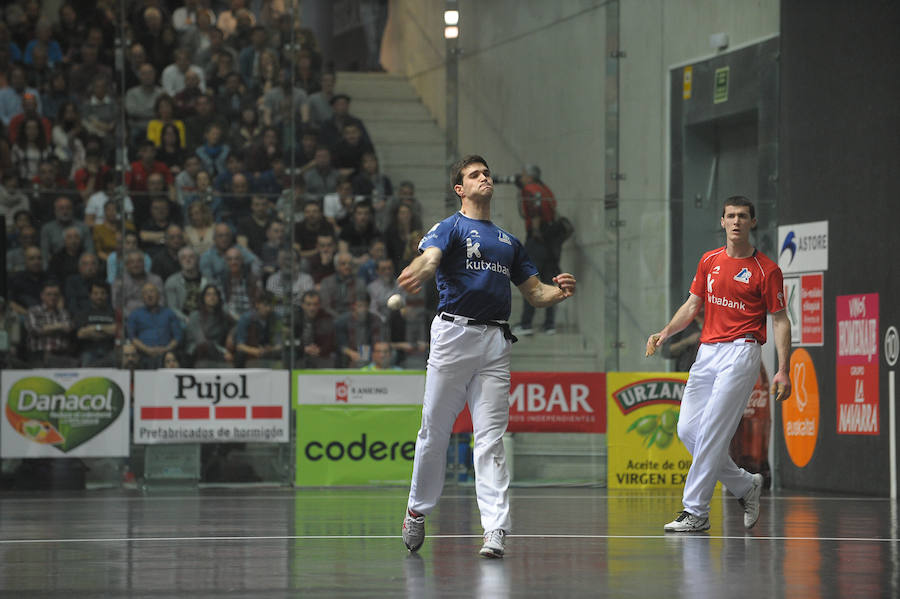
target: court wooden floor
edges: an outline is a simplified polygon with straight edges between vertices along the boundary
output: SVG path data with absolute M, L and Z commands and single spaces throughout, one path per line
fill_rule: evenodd
M 472 489 L 463 487 L 448 488 L 436 513 L 427 519 L 427 538 L 419 554 L 409 554 L 398 536 L 407 493 L 401 488 L 336 490 L 272 488 L 85 492 L 0 495 L 0 596 L 5 597 L 507 597 L 790 597 L 895 597 L 900 595 L 897 503 L 886 499 L 826 496 L 788 492 L 763 495 L 761 521 L 752 532 L 743 530 L 741 508 L 730 494 L 714 498 L 710 532 L 691 536 L 663 534 L 662 527 L 681 505 L 677 494 L 611 492 L 601 488 L 516 488 L 511 491 L 514 527 L 504 560 L 479 559 L 480 531 Z

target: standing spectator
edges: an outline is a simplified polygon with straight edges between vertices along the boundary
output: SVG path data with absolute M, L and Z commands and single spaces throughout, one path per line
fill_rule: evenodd
M 59 196 L 54 203 L 54 220 L 44 224 L 41 229 L 41 250 L 47 261 L 54 254 L 63 247 L 65 230 L 71 227 L 76 228 L 85 245 L 86 250 L 93 252 L 93 244 L 90 229 L 82 222 L 74 219 L 74 210 L 72 202 L 68 197 Z
M 320 199 L 326 194 L 335 192 L 337 189 L 337 184 L 339 173 L 332 167 L 330 150 L 326 147 L 320 147 L 316 149 L 314 160 L 315 167 L 307 171 L 304 175 L 307 193 L 311 198 Z
M 103 281 L 99 268 L 98 256 L 89 252 L 83 252 L 78 259 L 77 273 L 70 275 L 65 279 L 56 279 L 65 281 L 64 288 L 64 299 L 66 307 L 73 316 L 77 316 L 89 306 L 90 301 L 91 285 L 97 281 Z
M 199 258 L 196 251 L 190 246 L 180 248 L 178 252 L 178 261 L 180 270 L 169 276 L 165 281 L 165 293 L 166 303 L 184 322 L 202 303 L 202 289 L 211 283 L 201 275 L 198 266 Z
M 196 250 L 200 257 L 213 246 L 214 238 L 214 225 L 211 210 L 205 201 L 195 201 L 189 205 L 187 210 L 189 223 L 184 232 L 187 243 Z M 198 180 L 204 175 L 208 181 L 208 176 L 203 170 L 198 175 Z
M 192 359 L 194 368 L 219 368 L 227 366 L 232 357 L 227 348 L 227 339 L 236 322 L 223 310 L 223 303 L 219 289 L 215 285 L 207 284 L 202 289 L 200 303 L 190 316 L 185 331 L 185 353 Z
M 89 303 L 75 313 L 75 327 L 79 350 L 80 363 L 81 367 L 115 367 L 115 340 L 117 332 L 117 326 L 114 312 L 109 303 L 109 285 L 103 280 L 91 280 L 89 290 Z
M 113 306 L 117 309 L 121 309 L 123 315 L 126 319 L 134 310 L 141 306 L 144 300 L 143 289 L 147 284 L 152 284 L 158 291 L 158 298 L 163 292 L 163 283 L 157 275 L 147 272 L 145 268 L 145 255 L 139 250 L 134 249 L 125 254 L 125 268 L 121 278 L 115 280 L 113 284 L 112 293 Z
M 19 315 L 24 316 L 30 308 L 40 303 L 42 290 L 47 280 L 47 275 L 44 270 L 42 253 L 39 247 L 33 246 L 24 249 L 25 269 L 9 277 L 9 304 L 11 309 Z
M 161 77 L 161 84 L 165 92 L 170 96 L 174 97 L 186 87 L 186 78 L 188 73 L 193 73 L 198 77 L 200 92 L 205 91 L 205 85 L 203 82 L 203 71 L 198 67 L 191 64 L 191 56 L 186 48 L 179 48 L 174 51 L 174 62 L 163 69 Z
M 165 126 L 170 125 L 174 126 L 177 130 L 178 134 L 178 145 L 183 148 L 185 145 L 185 128 L 183 122 L 179 119 L 175 118 L 175 106 L 171 96 L 162 93 L 156 100 L 154 107 L 155 118 L 149 121 L 146 132 L 146 138 L 153 142 L 158 149 L 162 143 L 162 133 Z
M 271 297 L 266 293 L 261 293 L 256 297 L 253 310 L 242 313 L 235 330 L 234 339 L 236 349 L 235 356 L 235 367 L 239 368 L 252 367 L 274 367 L 283 350 L 276 343 L 276 330 L 277 324 L 273 311 Z
M 131 140 L 137 141 L 145 138 L 149 122 L 154 118 L 157 99 L 164 93 L 163 88 L 156 84 L 156 70 L 151 63 L 146 63 L 140 66 L 138 73 L 140 84 L 127 90 L 124 100 Z
M 258 271 L 260 267 L 259 259 L 247 249 L 239 245 L 235 245 L 232 230 L 227 224 L 221 223 L 215 225 L 213 246 L 200 257 L 200 270 L 207 279 L 218 284 L 224 285 L 227 270 L 225 257 L 227 250 L 235 246 L 245 261 L 254 271 Z
M 79 229 L 71 226 L 64 230 L 63 235 L 63 246 L 56 251 L 51 257 L 48 263 L 48 273 L 56 280 L 60 282 L 65 282 L 70 275 L 78 274 L 79 259 L 83 251 L 83 241 Z
M 71 317 L 67 310 L 61 306 L 61 294 L 59 283 L 55 281 L 47 281 L 41 290 L 40 303 L 32 307 L 28 311 L 25 323 L 27 333 L 28 361 L 32 368 L 66 368 L 78 366 L 78 360 L 71 355 L 72 345 L 70 336 L 74 326 Z
M 339 252 L 335 257 L 335 272 L 322 280 L 319 289 L 323 309 L 334 317 L 350 310 L 351 305 L 357 297 L 365 294 L 365 282 L 357 277 L 354 272 L 352 255 L 347 252 Z
M 345 368 L 358 369 L 370 362 L 372 346 L 377 341 L 382 340 L 382 322 L 378 315 L 369 311 L 369 300 L 364 293 L 355 298 L 349 311 L 338 316 L 335 320 L 335 328 L 337 345 L 338 361 L 337 366 Z
M 22 180 L 30 180 L 38 176 L 38 165 L 51 157 L 52 152 L 47 142 L 40 118 L 24 118 L 19 126 L 19 131 L 16 142 L 11 147 L 11 157 L 13 166 Z
M 312 278 L 308 273 L 302 272 L 300 258 L 296 251 L 284 248 L 278 251 L 278 262 L 279 270 L 269 276 L 265 286 L 266 291 L 271 294 L 275 302 L 275 312 L 279 320 L 286 321 L 289 317 L 292 304 L 299 304 L 299 299 L 306 291 L 314 289 L 315 284 Z
M 37 102 L 37 113 L 41 112 L 39 92 L 35 89 L 26 85 L 26 76 L 25 71 L 22 67 L 16 66 L 9 71 L 9 77 L 7 86 L 0 89 L 0 121 L 2 121 L 3 125 L 8 127 L 12 118 L 18 114 L 23 113 L 23 96 L 26 94 L 32 94 L 35 98 Z
M 152 262 L 151 272 L 158 275 L 164 281 L 181 269 L 179 257 L 179 251 L 185 247 L 184 235 L 180 226 L 176 224 L 170 224 L 165 230 L 163 248 L 157 251 L 156 255 Z
M 296 312 L 294 320 L 294 335 L 295 359 L 294 368 L 334 368 L 336 343 L 333 319 L 328 312 L 321 307 L 321 299 L 319 293 L 313 289 L 304 293 L 301 299 L 301 309 Z
M 259 278 L 249 267 L 245 267 L 242 255 L 238 245 L 228 249 L 225 254 L 226 270 L 222 283 L 225 301 L 225 309 L 233 318 L 237 319 L 252 308 L 256 299 L 262 290 Z
M 316 245 L 316 253 L 307 258 L 307 270 L 310 274 L 318 288 L 322 281 L 331 275 L 335 273 L 334 258 L 337 245 L 333 235 L 322 235 L 317 238 Z
M 176 349 L 183 338 L 183 327 L 180 320 L 171 309 L 160 305 L 160 292 L 157 286 L 147 281 L 141 288 L 142 305 L 134 309 L 127 317 L 127 336 L 142 355 L 142 361 L 147 368 L 158 368 L 162 363 L 162 359 L 166 352 Z
M 118 101 L 109 94 L 109 80 L 104 76 L 99 76 L 92 81 L 90 95 L 82 106 L 82 123 L 86 132 L 100 139 L 104 155 L 107 160 L 114 154 L 115 147 L 118 142 L 119 106 Z

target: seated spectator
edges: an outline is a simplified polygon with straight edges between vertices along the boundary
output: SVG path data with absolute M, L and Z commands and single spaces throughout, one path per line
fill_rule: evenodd
M 39 164 L 37 177 L 31 180 L 33 190 L 31 194 L 31 213 L 34 220 L 40 225 L 54 219 L 54 204 L 59 197 L 63 196 L 68 197 L 73 201 L 73 209 L 76 201 L 80 204 L 81 199 L 67 178 L 58 175 L 58 162 L 53 156 Z
M 127 341 L 122 345 L 121 352 L 121 369 L 131 371 L 142 368 L 141 365 L 141 358 L 136 346 L 132 343 Z
M 245 148 L 257 140 L 261 135 L 263 130 L 263 126 L 259 118 L 259 113 L 254 103 L 247 103 L 239 109 L 239 119 L 232 124 L 230 131 L 230 143 L 233 147 L 240 148 Z
M 331 105 L 331 99 L 333 99 L 336 80 L 336 75 L 332 72 L 324 72 L 321 76 L 321 89 L 318 91 L 309 95 L 308 102 L 308 123 L 318 129 L 326 121 L 332 118 L 333 112 Z
M 146 48 L 148 62 L 154 66 L 157 72 L 161 72 L 168 63 L 177 42 L 177 35 L 169 22 L 160 9 L 155 6 L 143 6 L 140 19 L 135 29 L 135 39 Z
M 331 223 L 324 219 L 320 203 L 315 200 L 307 200 L 303 206 L 303 220 L 294 225 L 294 241 L 299 245 L 301 257 L 307 258 L 316 253 L 318 236 L 334 236 L 334 229 Z
M 166 352 L 173 350 L 179 345 L 183 336 L 183 327 L 181 322 L 172 310 L 160 304 L 160 290 L 156 285 L 150 282 L 146 282 L 141 287 L 142 304 L 131 311 L 127 317 L 127 337 L 133 343 L 140 353 L 145 367 L 152 368 L 158 368 L 162 363 L 162 359 Z
M 253 309 L 243 313 L 238 321 L 234 336 L 234 341 L 236 350 L 234 362 L 236 368 L 259 367 L 275 367 L 284 350 L 276 343 L 275 330 L 277 323 L 273 312 L 272 299 L 267 293 L 261 293 L 255 299 Z
M 18 247 L 6 250 L 6 272 L 8 277 L 15 273 L 21 272 L 25 270 L 25 251 L 30 247 L 38 247 L 38 236 L 37 231 L 34 227 L 28 226 L 18 232 Z
M 320 75 L 318 70 L 314 65 L 312 52 L 307 49 L 300 49 L 295 56 L 295 80 L 297 85 L 305 91 L 308 95 L 316 92 L 321 88 Z
M 260 104 L 263 124 L 270 126 L 281 127 L 290 123 L 292 111 L 297 111 L 298 116 L 297 120 L 302 120 L 301 113 L 306 111 L 307 93 L 299 86 L 291 87 L 291 81 L 288 72 L 275 66 L 275 84 L 261 96 Z
M 205 143 L 205 137 L 208 127 L 214 122 L 219 124 L 223 131 L 226 126 L 224 119 L 216 113 L 213 101 L 209 94 L 202 94 L 196 98 L 194 105 L 195 114 L 185 118 L 186 140 L 186 148 L 189 153 L 194 153 L 199 147 Z
M 216 368 L 226 367 L 233 357 L 230 352 L 226 349 L 228 336 L 236 322 L 223 310 L 223 303 L 219 289 L 215 285 L 207 284 L 203 288 L 200 296 L 201 300 L 196 309 L 190 315 L 185 331 L 185 353 L 189 357 L 195 368 Z
M 115 248 L 109 255 L 106 262 L 107 282 L 112 286 L 116 279 L 120 277 L 124 271 L 124 260 L 123 256 L 127 255 L 129 251 L 138 249 L 138 237 L 136 231 L 127 229 L 123 237 L 120 229 L 115 232 L 116 243 Z M 150 271 L 152 264 L 151 258 L 144 253 L 144 259 L 145 271 Z
M 90 229 L 82 222 L 75 219 L 72 201 L 68 197 L 60 196 L 55 201 L 53 205 L 54 211 L 54 219 L 44 224 L 41 228 L 41 247 L 42 253 L 48 261 L 51 257 L 64 246 L 64 231 L 71 227 L 76 228 L 84 244 L 85 250 L 94 252 L 93 243 Z
M 105 192 L 109 189 L 111 183 L 114 190 L 115 184 L 114 172 L 104 163 L 100 150 L 96 146 L 85 150 L 84 165 L 73 173 L 74 182 L 82 201 L 86 203 L 85 212 L 85 224 L 91 227 L 98 223 L 103 221 L 103 207 L 108 197 Z M 91 203 L 92 199 L 96 194 L 101 194 Z
M 387 301 L 390 296 L 400 292 L 394 270 L 393 262 L 387 258 L 383 258 L 377 262 L 376 272 L 377 277 L 366 285 L 367 293 L 370 298 L 369 310 L 379 315 L 383 322 L 389 322 L 396 311 L 387 307 Z
M 27 213 L 29 210 L 29 201 L 27 196 L 19 187 L 19 180 L 16 171 L 12 169 L 8 169 L 0 172 L 0 213 L 5 219 L 8 234 L 12 232 L 14 227 L 14 218 L 16 214 L 23 211 Z
M 210 281 L 223 286 L 225 281 L 227 272 L 226 261 L 226 251 L 233 247 L 237 248 L 243 258 L 243 262 L 249 266 L 253 271 L 258 272 L 261 267 L 259 259 L 246 248 L 235 244 L 232 229 L 226 224 L 220 223 L 215 225 L 213 246 L 200 257 L 200 271 Z
M 396 205 L 395 212 L 385 232 L 385 236 L 388 257 L 393 261 L 396 273 L 401 272 L 418 254 L 418 244 L 422 237 L 422 230 L 415 228 L 412 210 L 409 205 L 402 203 Z
M 26 74 L 27 85 L 36 89 L 43 96 L 49 92 L 53 76 L 56 71 L 49 61 L 48 52 L 48 47 L 45 43 L 40 43 L 35 46 L 33 53 L 33 62 L 28 66 Z
M 177 140 L 180 148 L 184 148 L 186 143 L 184 123 L 175 117 L 175 108 L 173 99 L 169 95 L 163 94 L 157 97 L 154 106 L 154 118 L 149 121 L 146 130 L 146 138 L 154 143 L 157 148 L 160 148 L 162 141 L 162 133 L 165 126 L 170 125 L 174 126 L 177 130 L 178 136 Z M 159 152 L 156 157 L 159 158 Z
M 201 171 L 202 164 L 199 158 L 196 154 L 192 153 L 184 156 L 182 163 L 183 168 L 178 173 L 175 177 L 174 182 L 176 197 L 176 201 L 180 208 L 182 213 L 187 217 L 188 213 L 187 208 L 190 202 L 196 199 L 197 185 L 197 176 Z M 209 181 L 208 172 L 207 174 L 207 181 Z
M 185 246 L 178 251 L 179 271 L 172 274 L 166 279 L 164 288 L 165 292 L 166 304 L 184 321 L 202 304 L 201 290 L 211 283 L 201 275 L 198 267 L 199 259 L 196 251 L 191 246 Z
M 51 132 L 54 154 L 60 163 L 60 170 L 74 178 L 75 173 L 86 165 L 86 150 L 81 138 L 83 136 L 82 121 L 78 108 L 72 101 L 63 105 L 60 109 L 60 116 Z
M 163 247 L 158 250 L 152 260 L 151 272 L 158 275 L 164 281 L 181 269 L 178 253 L 185 245 L 185 241 L 183 232 L 180 226 L 176 224 L 171 224 L 165 229 L 163 243 Z
M 89 301 L 80 311 L 75 312 L 75 327 L 78 344 L 80 363 L 81 367 L 115 367 L 115 345 L 117 330 L 115 314 L 109 302 L 109 286 L 105 281 L 93 279 L 90 284 Z
M 120 111 L 118 101 L 109 92 L 109 80 L 104 76 L 99 76 L 91 82 L 89 96 L 82 105 L 81 111 L 83 128 L 87 133 L 100 139 L 103 155 L 108 160 L 112 158 L 118 138 L 118 131 Z
M 318 292 L 311 290 L 304 293 L 301 299 L 301 309 L 295 313 L 294 322 L 294 368 L 333 368 L 335 363 L 335 353 L 336 345 L 334 325 L 333 319 L 328 312 L 321 307 L 321 299 Z
M 20 236 L 22 231 L 27 228 L 35 228 L 35 220 L 31 212 L 26 209 L 16 211 L 12 216 L 12 220 L 7 220 L 7 224 L 6 235 L 7 233 L 6 244 L 6 248 L 21 247 Z
M 34 246 L 24 249 L 25 267 L 23 271 L 12 274 L 9 278 L 8 290 L 10 308 L 16 313 L 24 316 L 30 308 L 39 304 L 41 300 L 41 292 L 47 280 L 47 275 L 44 271 L 42 253 L 39 247 Z
M 261 58 L 265 50 L 268 50 L 268 36 L 265 28 L 260 25 L 252 27 L 250 34 L 250 45 L 242 49 L 238 56 L 238 71 L 243 79 L 244 83 L 249 87 L 253 86 L 254 81 L 258 80 L 262 74 L 260 66 Z
M 247 12 L 245 8 L 245 0 L 230 0 L 229 4 L 229 9 L 221 11 L 218 16 L 216 23 L 216 27 L 222 31 L 227 40 L 237 33 L 238 29 L 238 20 L 243 13 L 245 18 L 249 18 L 250 28 L 255 24 L 255 17 Z
M 161 137 L 161 142 L 157 154 L 157 159 L 165 164 L 176 177 L 180 173 L 182 164 L 185 162 L 186 154 L 184 149 L 179 142 L 179 133 L 175 125 L 170 123 L 163 126 Z M 191 158 L 197 158 L 195 155 Z
M 122 311 L 122 315 L 126 318 L 135 310 L 144 304 L 143 288 L 148 284 L 152 284 L 158 290 L 157 301 L 163 293 L 163 283 L 157 275 L 147 272 L 145 268 L 145 255 L 138 249 L 128 251 L 125 255 L 125 267 L 121 277 L 116 279 L 112 288 L 112 299 L 114 308 Z
M 70 313 L 76 317 L 89 306 L 91 289 L 92 284 L 99 281 L 104 283 L 107 293 L 107 301 L 109 289 L 100 271 L 98 258 L 95 254 L 88 252 L 83 252 L 78 259 L 78 268 L 77 273 L 68 276 L 63 287 L 65 304 Z
M 392 214 L 397 204 L 405 204 L 411 207 L 413 228 L 417 230 L 422 230 L 422 205 L 416 197 L 414 183 L 408 180 L 401 182 L 397 188 L 395 196 L 389 204 L 388 208 L 389 214 Z
M 339 251 L 348 252 L 353 256 L 355 265 L 360 266 L 370 258 L 368 251 L 373 241 L 379 234 L 374 225 L 371 206 L 365 202 L 354 204 L 351 218 L 347 226 L 342 226 L 339 238 Z
M 69 71 L 69 84 L 76 96 L 83 100 L 85 96 L 85 92 L 89 89 L 91 81 L 98 77 L 105 77 L 108 81 L 113 79 L 113 71 L 108 65 L 106 59 L 100 59 L 100 49 L 97 44 L 89 40 L 84 40 L 80 47 L 79 61 L 72 65 Z
M 164 90 L 169 96 L 174 96 L 183 90 L 186 86 L 186 79 L 189 73 L 195 74 L 198 78 L 202 78 L 204 74 L 200 68 L 191 64 L 191 56 L 186 48 L 178 48 L 173 52 L 174 63 L 170 64 L 163 69 L 161 76 L 161 83 Z M 201 84 L 201 91 L 205 91 L 205 86 Z
M 284 321 L 290 316 L 291 298 L 295 304 L 299 305 L 299 299 L 306 291 L 314 289 L 315 284 L 312 278 L 308 273 L 302 272 L 300 255 L 295 251 L 283 247 L 278 253 L 278 270 L 269 276 L 265 285 L 266 291 L 271 294 L 275 301 L 275 312 L 279 320 Z
M 139 73 L 140 66 L 147 62 L 146 51 L 144 47 L 138 42 L 132 42 L 125 54 L 125 65 L 124 90 L 129 89 L 140 84 Z
M 362 155 L 361 162 L 361 169 L 352 177 L 353 193 L 359 196 L 364 196 L 372 204 L 376 227 L 380 231 L 385 231 L 389 215 L 388 210 L 389 203 L 393 195 L 393 186 L 390 178 L 380 172 L 378 160 L 373 152 L 367 152 Z
M 228 122 L 234 123 L 241 121 L 241 114 L 243 107 L 254 104 L 256 98 L 248 91 L 239 74 L 234 71 L 225 76 L 224 84 L 220 89 L 216 97 L 216 112 Z
M 262 133 L 252 141 L 247 148 L 246 153 L 246 169 L 257 177 L 262 173 L 273 170 L 273 161 L 282 160 L 282 150 L 280 145 L 276 128 L 269 126 L 262 129 Z
M 124 101 L 130 134 L 129 139 L 137 141 L 146 137 L 148 124 L 154 118 L 157 99 L 165 93 L 162 87 L 156 84 L 156 68 L 149 62 L 140 66 L 138 73 L 140 84 L 127 90 Z
M 53 38 L 53 29 L 51 21 L 45 17 L 40 17 L 37 22 L 34 31 L 35 38 L 28 42 L 25 48 L 23 62 L 27 65 L 33 64 L 33 54 L 36 46 L 42 44 L 46 46 L 47 56 L 49 64 L 54 65 L 61 62 L 63 59 L 62 51 L 58 41 Z
M 21 358 L 22 342 L 24 338 L 22 321 L 21 317 L 8 308 L 5 298 L 0 297 L 0 329 L 5 335 L 0 335 L 0 369 L 22 369 L 28 366 Z
M 222 192 L 213 200 L 212 209 L 217 222 L 225 222 L 232 226 L 239 222 L 250 214 L 251 194 L 251 189 L 248 177 L 243 172 L 237 172 L 231 177 L 229 182 L 222 188 Z
M 156 196 L 151 198 L 150 207 L 150 217 L 141 223 L 138 228 L 139 234 L 140 247 L 151 256 L 151 262 L 162 248 L 165 242 L 166 230 L 174 224 L 170 214 L 170 203 L 164 196 Z
M 285 226 L 283 222 L 279 220 L 271 220 L 266 230 L 266 239 L 257 255 L 260 259 L 262 264 L 261 270 L 263 277 L 267 277 L 274 273 L 279 267 L 279 253 L 285 246 L 288 240 L 285 237 Z
M 307 194 L 312 198 L 319 199 L 330 193 L 334 193 L 337 189 L 337 185 L 339 173 L 332 167 L 330 150 L 326 147 L 320 147 L 316 149 L 314 160 L 315 167 L 305 172 L 304 177 L 306 185 Z
M 171 369 L 177 369 L 181 367 L 177 352 L 173 351 L 168 351 L 164 354 L 162 368 Z
M 40 294 L 40 303 L 29 308 L 25 322 L 27 334 L 27 360 L 32 368 L 66 368 L 78 366 L 78 361 L 72 354 L 71 334 L 74 327 L 70 314 L 62 305 L 59 283 L 48 279 L 44 284 Z
M 374 343 L 372 349 L 372 361 L 368 364 L 360 369 L 366 371 L 393 370 L 402 370 L 402 368 L 394 364 L 393 359 L 393 353 L 390 342 L 381 340 Z
M 352 217 L 354 206 L 358 203 L 364 203 L 364 197 L 354 195 L 350 178 L 345 176 L 341 176 L 338 181 L 335 193 L 326 194 L 323 199 L 323 213 L 328 222 L 331 224 L 337 234 L 339 234 L 343 228 L 347 227 Z
M 341 140 L 332 147 L 332 164 L 343 176 L 351 176 L 362 169 L 362 156 L 367 153 L 374 154 L 374 149 L 370 143 L 366 143 L 357 124 L 352 122 L 344 124 Z
M 27 119 L 35 119 L 39 121 L 40 125 L 40 131 L 46 144 L 50 144 L 51 140 L 51 130 L 52 124 L 48 118 L 42 116 L 39 110 L 39 105 L 38 96 L 32 93 L 25 93 L 22 97 L 22 112 L 13 116 L 8 125 L 9 135 L 9 139 L 11 143 L 15 144 L 19 138 L 21 130 L 21 124 Z
M 52 255 L 49 261 L 47 270 L 49 275 L 59 282 L 64 282 L 71 275 L 78 273 L 79 258 L 84 250 L 82 237 L 80 231 L 74 227 L 69 227 L 64 230 L 63 237 L 63 246 Z
M 52 121 L 56 119 L 59 113 L 59 110 L 63 103 L 70 101 L 78 101 L 75 94 L 70 93 L 67 79 L 65 73 L 59 70 L 54 70 L 50 77 L 49 86 L 47 90 L 41 92 L 42 115 Z M 85 117 L 85 110 L 82 106 L 82 116 Z M 89 88 L 86 95 L 90 95 L 91 90 Z
M 103 209 L 103 219 L 99 222 L 95 221 L 92 231 L 92 236 L 96 255 L 104 264 L 108 264 L 110 257 L 122 243 L 122 229 L 136 236 L 136 228 L 131 220 L 122 221 L 118 200 L 110 198 L 106 200 Z M 126 203 L 130 199 L 125 197 Z
M 208 65 L 205 69 L 207 76 L 207 89 L 213 92 L 216 98 L 224 91 L 226 78 L 232 73 L 236 74 L 240 77 L 236 70 L 237 54 L 233 49 L 228 46 L 223 45 L 211 51 L 209 59 Z M 215 30 L 210 41 L 216 42 Z
M 227 169 L 226 162 L 229 156 L 231 150 L 229 146 L 223 142 L 222 136 L 223 132 L 221 125 L 216 122 L 212 122 L 207 128 L 205 135 L 205 143 L 196 149 L 196 154 L 201 161 L 204 169 L 214 177 L 219 174 L 224 173 Z
M 190 203 L 187 209 L 188 219 L 189 223 L 184 232 L 187 243 L 196 250 L 200 257 L 213 246 L 214 236 L 214 226 L 212 214 L 209 205 L 204 201 L 195 201 Z M 208 182 L 208 175 L 202 170 L 198 175 L 198 182 L 204 179 Z
M 321 282 L 319 289 L 323 309 L 327 311 L 333 317 L 350 310 L 352 302 L 359 296 L 365 294 L 366 287 L 365 282 L 358 278 L 353 267 L 353 256 L 347 252 L 338 252 L 335 257 L 335 273 L 324 278 Z
M 12 164 L 21 180 L 30 180 L 38 176 L 38 165 L 50 158 L 52 151 L 42 130 L 41 121 L 37 118 L 26 118 L 19 124 L 19 133 L 11 148 L 11 158 Z
M 34 88 L 26 86 L 26 71 L 21 66 L 15 66 L 9 70 L 7 87 L 0 88 L 0 121 L 8 128 L 13 117 L 23 112 L 23 97 L 27 94 L 32 94 L 37 101 L 37 113 L 41 112 L 39 91 Z
M 356 296 L 349 311 L 338 316 L 335 320 L 335 328 L 338 351 L 337 367 L 358 369 L 370 362 L 372 346 L 374 342 L 382 339 L 382 322 L 378 315 L 368 311 L 369 300 L 364 293 Z
M 131 163 L 130 171 L 126 173 L 126 186 L 134 193 L 159 191 L 150 189 L 149 182 L 151 175 L 156 174 L 160 175 L 165 185 L 173 185 L 174 178 L 169 168 L 163 162 L 156 160 L 156 148 L 152 141 L 144 140 L 138 146 L 138 160 Z M 136 218 L 140 219 L 143 215 L 137 214 Z M 137 197 L 136 202 L 141 203 Z
M 175 113 L 178 118 L 183 119 L 193 116 L 196 112 L 196 105 L 199 98 L 204 95 L 205 85 L 203 81 L 203 75 L 192 70 L 187 73 L 185 77 L 185 85 L 183 89 L 174 95 L 173 99 L 175 104 Z
M 262 290 L 259 276 L 252 271 L 244 262 L 239 246 L 234 246 L 225 251 L 225 258 L 227 270 L 222 281 L 222 286 L 224 294 L 224 308 L 233 318 L 237 319 L 243 314 L 251 309 Z
M 322 123 L 320 127 L 320 143 L 328 147 L 333 147 L 339 143 L 342 138 L 345 125 L 349 123 L 356 124 L 359 129 L 362 141 L 365 145 L 372 146 L 370 137 L 362 121 L 349 113 L 350 97 L 345 94 L 335 94 L 331 99 L 331 105 L 333 113 L 331 117 Z
M 360 263 L 357 273 L 359 277 L 365 281 L 367 285 L 378 277 L 377 270 L 378 263 L 387 257 L 385 241 L 380 237 L 376 237 L 372 239 L 365 261 Z
M 317 238 L 316 247 L 316 253 L 306 259 L 306 266 L 305 270 L 310 274 L 318 288 L 322 281 L 335 272 L 334 259 L 337 246 L 335 239 L 332 235 L 322 235 Z
M 266 240 L 266 231 L 272 220 L 272 205 L 265 197 L 254 195 L 251 200 L 250 215 L 241 219 L 238 223 L 237 230 L 237 243 L 251 250 L 255 255 L 260 256 L 263 245 Z

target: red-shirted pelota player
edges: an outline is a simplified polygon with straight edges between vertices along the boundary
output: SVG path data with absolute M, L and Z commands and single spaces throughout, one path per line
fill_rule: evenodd
M 763 476 L 740 469 L 728 455 L 728 449 L 759 373 L 762 345 L 766 340 L 766 315 L 772 313 L 779 368 L 773 378 L 777 401 L 790 396 L 790 380 L 787 373 L 791 341 L 790 324 L 785 309 L 782 272 L 775 262 L 754 248 L 750 241 L 750 232 L 756 225 L 754 204 L 743 196 L 734 196 L 725 201 L 720 223 L 726 234 L 726 246 L 703 254 L 691 287 L 689 297 L 663 329 L 647 340 L 646 356 L 651 356 L 666 338 L 684 329 L 693 319 L 701 305 L 705 305 L 705 320 L 701 337 L 701 346 L 684 390 L 677 429 L 679 437 L 693 457 L 683 493 L 683 512 L 663 529 L 668 532 L 696 532 L 708 530 L 710 501 L 718 479 L 740 500 L 744 510 L 744 526 L 749 529 L 757 523 Z

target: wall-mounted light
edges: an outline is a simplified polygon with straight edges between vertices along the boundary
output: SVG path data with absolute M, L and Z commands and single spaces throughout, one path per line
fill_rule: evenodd
M 444 35 L 445 39 L 454 39 L 458 38 L 459 30 L 458 26 L 445 26 L 444 31 Z
M 459 29 L 458 25 L 459 21 L 459 10 L 444 10 L 444 35 L 445 39 L 457 39 L 459 34 Z

